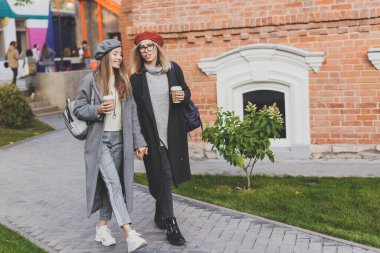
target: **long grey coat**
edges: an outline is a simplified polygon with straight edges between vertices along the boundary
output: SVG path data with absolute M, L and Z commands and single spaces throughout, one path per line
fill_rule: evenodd
M 86 186 L 87 208 L 89 217 L 102 207 L 102 196 L 107 190 L 101 177 L 98 163 L 100 156 L 102 141 L 102 137 L 104 130 L 104 118 L 98 114 L 98 105 L 102 103 L 103 91 L 98 89 L 95 83 L 92 72 L 83 78 L 80 85 L 75 99 L 74 112 L 75 116 L 81 120 L 85 120 L 90 123 L 85 144 L 84 156 L 86 168 Z M 133 187 L 134 165 L 134 149 L 147 145 L 141 133 L 136 109 L 136 105 L 132 95 L 127 100 L 122 102 L 122 112 L 123 140 L 124 146 L 123 151 L 124 155 L 123 164 L 123 171 L 120 180 L 123 186 L 123 191 L 128 211 L 131 212 L 133 205 Z M 92 86 L 95 96 L 94 105 L 90 105 Z

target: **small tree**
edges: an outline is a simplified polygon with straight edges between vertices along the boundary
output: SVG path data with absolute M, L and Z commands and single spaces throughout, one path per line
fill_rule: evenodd
M 249 101 L 245 109 L 246 113 L 242 120 L 231 111 L 222 112 L 220 107 L 215 109 L 217 118 L 213 126 L 208 125 L 204 130 L 201 136 L 203 140 L 210 142 L 231 165 L 241 167 L 245 172 L 247 180 L 247 190 L 252 189 L 251 179 L 253 169 L 257 161 L 268 157 L 270 161 L 274 162 L 274 155 L 270 148 L 270 138 L 278 138 L 283 127 L 283 121 L 281 113 L 275 103 L 271 106 L 264 106 L 262 110 L 257 111 L 257 106 Z

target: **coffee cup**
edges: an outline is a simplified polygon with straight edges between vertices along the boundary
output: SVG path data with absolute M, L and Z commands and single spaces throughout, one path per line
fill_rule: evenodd
M 105 103 L 114 105 L 115 96 L 113 95 L 107 95 L 103 97 L 103 103 Z M 105 113 L 108 114 L 112 112 L 110 112 Z
M 178 103 L 182 102 L 180 101 L 176 98 L 176 93 L 177 91 L 181 91 L 182 89 L 182 87 L 180 86 L 173 86 L 169 89 L 171 90 L 172 99 L 173 103 Z

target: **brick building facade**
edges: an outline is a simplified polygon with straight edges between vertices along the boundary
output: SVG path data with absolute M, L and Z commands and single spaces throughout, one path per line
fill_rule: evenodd
M 146 30 L 155 30 L 163 36 L 165 41 L 164 47 L 171 59 L 179 63 L 183 70 L 194 100 L 199 106 L 204 123 L 215 119 L 211 107 L 216 104 L 228 110 L 235 110 L 238 114 L 243 115 L 243 104 L 251 98 L 259 99 L 268 96 L 268 102 L 280 100 L 285 114 L 286 130 L 283 138 L 273 143 L 276 152 L 295 157 L 380 157 L 380 43 L 380 0 L 374 0 L 221 0 L 201 0 L 195 1 L 179 0 L 154 1 L 150 0 L 123 0 L 120 16 L 121 31 L 126 55 L 133 46 L 131 41 L 135 35 Z M 199 142 L 199 138 L 193 136 L 192 141 Z

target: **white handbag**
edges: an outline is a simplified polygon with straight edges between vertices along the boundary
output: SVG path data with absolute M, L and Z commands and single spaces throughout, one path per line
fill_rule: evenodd
M 28 59 L 29 58 L 25 57 L 25 62 L 24 66 L 23 75 L 24 77 L 29 75 L 29 68 Z
M 73 112 L 73 108 L 76 100 L 72 101 L 71 102 L 69 98 L 66 99 L 67 104 L 65 109 L 63 113 L 61 115 L 68 129 L 73 136 L 77 139 L 82 140 L 86 139 L 87 134 L 88 130 L 88 124 L 86 121 L 80 120 L 76 118 Z M 91 88 L 91 100 L 90 104 L 93 105 L 94 103 L 94 92 Z

